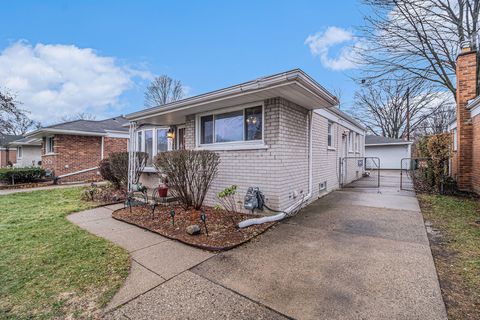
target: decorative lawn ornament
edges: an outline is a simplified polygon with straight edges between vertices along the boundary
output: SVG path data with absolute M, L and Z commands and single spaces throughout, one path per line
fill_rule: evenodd
M 204 211 L 201 211 L 200 220 L 201 218 L 201 220 L 204 224 L 207 236 L 209 235 L 208 232 L 208 230 L 206 222 L 206 215 Z
M 172 220 L 172 226 L 174 226 L 175 221 L 174 219 L 175 215 L 175 211 L 173 209 L 170 211 L 170 215 Z

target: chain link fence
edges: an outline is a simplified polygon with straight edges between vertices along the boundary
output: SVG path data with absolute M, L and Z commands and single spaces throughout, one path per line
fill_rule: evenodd
M 380 188 L 380 159 L 377 157 L 345 157 L 340 159 L 340 170 L 341 184 L 343 188 Z

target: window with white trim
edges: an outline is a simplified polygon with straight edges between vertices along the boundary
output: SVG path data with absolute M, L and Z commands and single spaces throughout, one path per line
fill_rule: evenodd
M 456 151 L 457 151 L 458 143 L 457 138 L 458 140 L 457 129 L 458 128 L 455 128 L 451 131 L 453 131 L 453 150 Z
M 334 146 L 334 126 L 333 122 L 328 121 L 327 136 L 327 145 L 329 148 L 333 148 Z
M 348 136 L 348 148 L 349 152 L 353 152 L 354 151 L 353 140 L 353 131 L 349 131 Z
M 360 150 L 360 136 L 357 132 L 355 135 L 355 150 L 358 154 Z
M 18 146 L 17 149 L 17 158 L 20 159 L 23 157 L 23 148 L 20 146 Z
M 141 151 L 145 150 L 143 148 L 142 141 L 143 135 L 143 131 L 138 131 L 137 134 L 137 151 L 141 152 Z
M 54 153 L 54 137 L 47 137 L 46 139 L 46 143 L 45 150 L 46 154 Z
M 144 131 L 145 144 L 144 149 L 145 153 L 149 154 L 148 155 L 146 166 L 151 166 L 152 164 L 152 160 L 154 156 L 153 149 L 153 130 L 151 129 L 149 129 Z
M 169 145 L 167 135 L 170 128 L 162 127 L 156 128 L 148 127 L 137 131 L 137 141 L 136 150 L 140 152 L 146 152 L 148 155 L 148 159 L 145 167 L 152 167 L 154 159 L 157 154 L 161 152 L 169 151 Z
M 263 106 L 258 106 L 243 108 L 239 108 L 226 112 L 203 115 L 199 117 L 199 137 L 198 141 L 200 145 L 239 142 L 261 140 L 263 139 Z
M 156 154 L 160 153 L 161 152 L 168 151 L 168 140 L 167 136 L 168 132 L 168 129 L 156 129 Z

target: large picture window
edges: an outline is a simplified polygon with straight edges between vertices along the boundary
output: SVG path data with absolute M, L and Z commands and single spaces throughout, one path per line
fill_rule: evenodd
M 215 116 L 214 126 L 215 130 L 215 142 L 226 142 L 239 141 L 243 140 L 243 110 L 236 111 L 222 114 L 220 114 Z
M 202 116 L 201 115 L 199 123 L 200 131 L 200 144 L 224 143 L 245 141 L 262 140 L 263 136 L 263 106 L 256 106 L 249 108 L 239 109 L 232 111 Z

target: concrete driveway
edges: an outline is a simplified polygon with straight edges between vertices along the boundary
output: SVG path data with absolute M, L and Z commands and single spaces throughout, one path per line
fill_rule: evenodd
M 446 319 L 446 314 L 428 241 L 418 203 L 413 193 L 398 191 L 398 174 L 386 172 L 382 178 L 385 183 L 378 194 L 378 189 L 347 189 L 334 192 L 316 201 L 295 217 L 282 222 L 255 240 L 239 248 L 216 255 L 205 255 L 199 250 L 173 243 L 179 251 L 165 250 L 165 242 L 157 237 L 142 246 L 134 246 L 136 232 L 130 226 L 122 232 L 130 232 L 123 245 L 131 247 L 133 261 L 139 264 L 132 272 L 126 285 L 114 299 L 117 308 L 105 315 L 111 319 L 320 319 Z M 168 273 L 175 259 L 185 259 L 184 255 L 196 256 L 193 262 Z M 143 293 L 137 287 L 143 283 L 134 275 L 145 268 L 158 277 L 144 280 Z M 88 228 L 99 235 L 103 233 L 91 222 Z M 105 237 L 115 240 L 114 232 Z M 120 236 L 115 242 L 122 244 Z M 122 230 L 121 225 L 114 227 Z
M 310 205 L 297 216 L 280 224 L 257 241 L 232 251 L 220 254 L 193 268 L 194 273 L 262 304 L 286 316 L 301 319 L 446 319 L 446 314 L 426 233 L 418 203 L 413 193 L 398 191 L 398 176 L 396 172 L 386 172 L 382 178 L 386 183 L 380 190 L 374 189 L 346 189 L 334 192 Z

